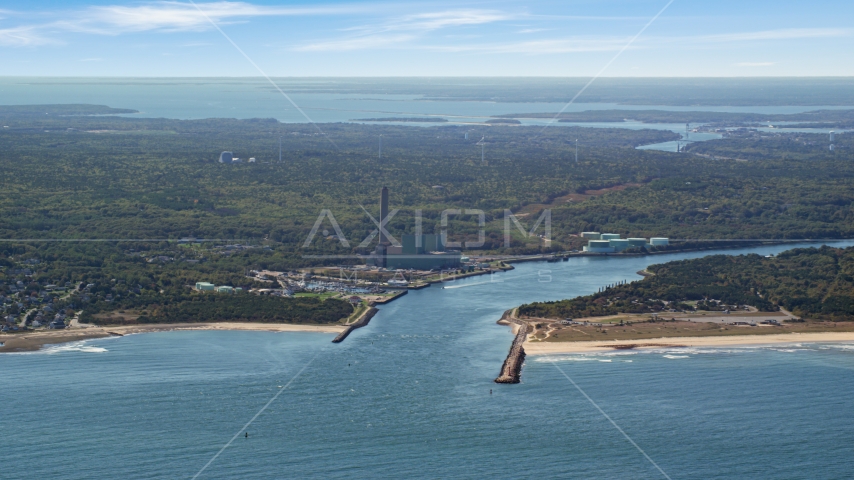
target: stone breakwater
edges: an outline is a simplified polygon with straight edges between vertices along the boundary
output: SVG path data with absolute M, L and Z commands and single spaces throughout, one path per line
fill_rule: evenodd
M 516 319 L 513 314 L 513 310 L 508 310 L 504 314 L 499 322 L 505 322 L 509 324 L 515 324 L 519 327 L 508 354 L 502 366 L 499 376 L 495 379 L 495 383 L 500 383 L 515 384 L 520 382 L 521 371 L 525 356 L 523 345 L 526 339 L 529 329 L 529 325 Z
M 349 334 L 355 329 L 363 327 L 367 325 L 372 317 L 378 312 L 378 308 L 370 307 L 365 313 L 361 315 L 359 319 L 355 322 L 347 326 L 347 328 L 338 335 L 332 341 L 332 343 L 339 343 L 346 339 Z

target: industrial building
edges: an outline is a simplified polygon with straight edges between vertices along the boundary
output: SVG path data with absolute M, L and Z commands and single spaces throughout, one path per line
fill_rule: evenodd
M 431 270 L 435 269 L 458 268 L 461 264 L 461 253 L 457 251 L 445 251 L 444 243 L 441 235 L 436 234 L 406 235 L 401 236 L 401 245 L 394 246 L 381 228 L 379 244 L 367 260 L 367 264 L 391 270 L 402 269 Z M 383 187 L 381 191 L 380 222 L 388 216 L 388 187 Z
M 243 291 L 243 289 L 239 287 L 223 286 L 215 286 L 214 284 L 207 282 L 197 282 L 195 285 L 195 289 L 198 291 L 209 291 L 219 293 L 239 293 Z
M 618 239 L 609 239 L 609 245 L 614 248 L 617 252 L 625 250 L 629 248 L 629 240 L 625 239 L 621 239 L 617 238 Z
M 229 164 L 233 162 L 233 153 L 229 151 L 223 151 L 220 155 L 219 159 L 219 163 L 229 163 Z
M 407 269 L 426 270 L 448 268 L 458 268 L 461 263 L 461 253 L 453 251 L 449 252 L 445 251 L 441 236 L 436 234 L 418 235 L 402 235 L 402 245 L 398 247 L 390 247 L 386 250 L 385 267 L 390 270 L 401 269 Z
M 599 253 L 609 253 L 614 252 L 614 248 L 610 246 L 610 242 L 607 240 L 589 240 L 588 245 L 583 247 L 584 252 Z
M 583 247 L 583 252 L 596 253 L 615 253 L 624 251 L 630 248 L 640 247 L 645 248 L 656 246 L 663 246 L 669 244 L 669 239 L 662 237 L 655 237 L 648 239 L 636 237 L 635 238 L 621 239 L 619 234 L 591 232 L 582 232 L 582 238 L 589 238 L 588 245 Z

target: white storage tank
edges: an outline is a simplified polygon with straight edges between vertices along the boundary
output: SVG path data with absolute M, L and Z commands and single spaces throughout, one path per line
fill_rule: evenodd
M 601 236 L 600 232 L 581 232 L 581 237 L 586 239 L 593 240 L 599 240 Z
M 590 240 L 584 250 L 588 252 L 595 253 L 610 253 L 615 251 L 608 240 Z
M 614 248 L 615 251 L 618 252 L 625 250 L 629 247 L 629 239 L 609 239 L 609 245 Z
M 652 237 L 654 238 L 650 238 L 650 245 L 653 246 L 662 246 L 669 245 L 669 239 L 664 237 Z
M 620 239 L 620 235 L 619 234 L 609 233 L 605 233 L 601 234 L 601 240 L 605 240 Z

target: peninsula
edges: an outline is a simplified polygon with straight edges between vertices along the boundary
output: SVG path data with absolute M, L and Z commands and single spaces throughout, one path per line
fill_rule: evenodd
M 524 348 L 527 354 L 570 353 L 619 349 L 810 342 L 854 341 L 854 248 L 838 249 L 824 246 L 789 250 L 774 257 L 763 257 L 755 254 L 738 256 L 717 255 L 650 266 L 642 280 L 624 284 L 603 286 L 596 294 L 561 301 L 526 304 L 514 309 L 509 316 L 512 323 L 529 326 Z

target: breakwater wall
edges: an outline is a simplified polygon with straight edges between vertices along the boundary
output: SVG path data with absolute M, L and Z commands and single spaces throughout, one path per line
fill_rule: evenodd
M 408 290 L 401 290 L 393 296 L 382 299 L 374 300 L 371 302 L 374 304 L 385 304 L 389 303 L 394 300 L 408 294 Z
M 332 343 L 339 343 L 346 339 L 353 330 L 366 326 L 369 322 L 372 317 L 378 312 L 378 308 L 370 307 L 357 321 L 347 326 L 348 327 L 332 340 Z
M 508 354 L 502 366 L 499 376 L 495 379 L 495 383 L 500 383 L 515 384 L 520 382 L 522 365 L 525 358 L 525 352 L 523 346 L 529 330 L 529 326 L 525 323 L 515 319 L 512 314 L 513 310 L 509 310 L 504 313 L 501 320 L 518 325 L 519 327 Z

